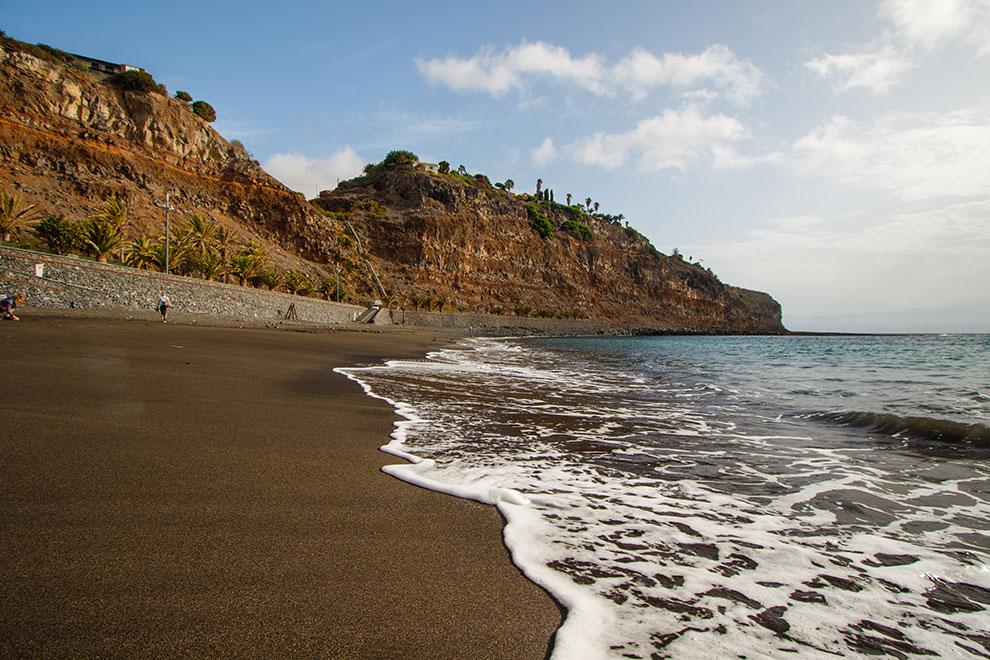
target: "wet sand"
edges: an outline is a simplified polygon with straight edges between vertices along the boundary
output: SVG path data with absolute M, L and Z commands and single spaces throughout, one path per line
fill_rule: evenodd
M 493 508 L 413 487 L 380 473 L 379 466 L 396 460 L 379 452 L 396 418 L 385 404 L 369 397 L 331 367 L 420 355 L 443 340 L 430 333 L 297 332 L 259 328 L 210 327 L 136 320 L 65 318 L 23 312 L 21 323 L 0 323 L 4 360 L 0 441 L 0 553 L 0 656 L 102 656 L 543 657 L 561 617 L 555 603 L 514 568 L 501 541 L 501 520 Z

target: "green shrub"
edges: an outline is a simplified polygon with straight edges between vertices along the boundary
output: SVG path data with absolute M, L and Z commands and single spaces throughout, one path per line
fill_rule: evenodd
M 438 170 L 440 174 L 448 174 L 450 171 L 450 163 L 445 160 L 441 160 L 438 164 Z
M 37 47 L 47 53 L 52 61 L 61 62 L 70 64 L 74 62 L 76 58 L 69 53 L 40 42 Z
M 198 116 L 208 122 L 212 122 L 216 120 L 217 116 L 213 107 L 209 103 L 199 100 L 192 103 L 191 106 L 192 111 Z
M 133 91 L 161 93 L 162 89 L 154 79 L 151 74 L 145 71 L 129 70 L 112 75 L 110 82 L 120 89 L 127 91 Z
M 594 239 L 594 234 L 590 227 L 584 222 L 580 220 L 568 219 L 563 222 L 560 229 L 580 240 L 590 241 Z
M 47 246 L 49 250 L 55 254 L 62 255 L 68 254 L 76 248 L 80 240 L 79 228 L 76 223 L 60 214 L 48 213 L 33 227 L 35 233 Z
M 418 156 L 413 152 L 405 150 L 393 150 L 388 153 L 381 164 L 386 166 L 403 165 L 411 165 L 417 163 L 419 160 Z
M 175 93 L 175 98 L 182 101 L 186 103 L 191 103 L 193 99 L 191 95 L 187 92 L 183 90 L 180 90 Z
M 554 226 L 552 222 L 545 214 L 539 204 L 534 202 L 530 202 L 525 204 L 531 225 L 536 232 L 544 239 L 548 238 L 554 232 Z

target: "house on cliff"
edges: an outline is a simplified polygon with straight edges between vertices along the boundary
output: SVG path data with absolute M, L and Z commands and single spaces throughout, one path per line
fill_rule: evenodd
M 131 65 L 120 63 L 114 63 L 78 54 L 72 53 L 74 58 L 86 64 L 91 72 L 110 74 L 122 73 L 126 71 L 143 71 L 145 69 Z

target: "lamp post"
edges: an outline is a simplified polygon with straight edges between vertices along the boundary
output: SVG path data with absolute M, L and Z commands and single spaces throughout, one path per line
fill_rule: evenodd
M 172 210 L 178 210 L 171 207 L 169 202 L 170 198 L 170 195 L 167 191 L 165 205 L 157 204 L 158 208 L 163 208 L 165 212 L 165 243 L 166 247 L 165 256 L 164 272 L 168 275 L 170 268 L 170 235 L 169 212 Z

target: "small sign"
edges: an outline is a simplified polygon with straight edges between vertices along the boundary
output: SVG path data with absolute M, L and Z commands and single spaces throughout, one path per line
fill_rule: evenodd
M 35 276 L 39 278 L 43 278 L 45 269 L 45 263 L 35 263 L 34 268 L 35 272 Z

